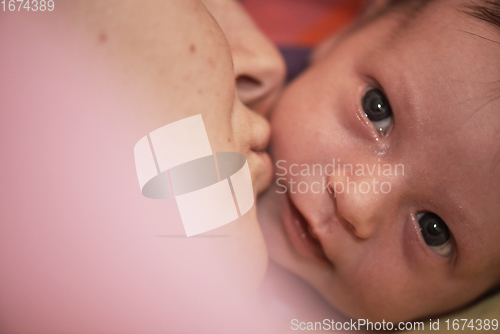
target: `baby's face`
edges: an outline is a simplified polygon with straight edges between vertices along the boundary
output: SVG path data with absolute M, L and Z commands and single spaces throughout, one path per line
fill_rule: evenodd
M 395 12 L 371 22 L 339 39 L 333 48 L 287 89 L 272 116 L 273 130 L 271 148 L 277 180 L 259 202 L 259 216 L 272 259 L 309 282 L 334 306 L 349 316 L 396 321 L 433 315 L 465 305 L 499 283 L 500 271 L 500 206 L 500 116 L 498 108 L 500 93 L 499 45 L 488 40 L 500 40 L 498 33 L 483 22 L 459 11 L 464 1 L 443 1 L 432 4 L 414 19 Z

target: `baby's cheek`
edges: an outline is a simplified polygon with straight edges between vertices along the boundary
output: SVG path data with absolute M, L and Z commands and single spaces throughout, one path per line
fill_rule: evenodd
M 300 101 L 302 92 L 292 89 L 287 91 L 280 101 L 272 116 L 271 122 L 272 136 L 271 142 L 273 158 L 284 159 L 291 163 L 301 163 L 302 160 L 296 161 L 307 157 L 318 162 L 321 155 L 321 146 L 318 140 L 318 123 L 321 122 L 318 114 L 312 111 L 313 107 L 303 103 Z M 313 159 L 311 157 L 317 157 Z
M 368 317 L 371 319 L 388 320 L 405 318 L 416 311 L 412 308 L 418 298 L 420 292 L 416 283 L 417 275 L 409 271 L 404 263 L 394 261 L 394 259 L 387 259 L 382 256 L 375 258 L 368 256 L 357 264 L 348 268 L 342 275 L 342 284 L 345 286 L 341 289 L 346 295 L 349 306 L 352 310 L 351 316 L 364 317 Z

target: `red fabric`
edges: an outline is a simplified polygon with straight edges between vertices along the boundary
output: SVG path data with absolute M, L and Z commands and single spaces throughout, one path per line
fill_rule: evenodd
M 362 4 L 365 0 L 244 0 L 243 5 L 254 19 L 258 25 L 270 39 L 280 46 L 312 47 L 337 30 L 341 28 L 348 23 L 359 13 Z

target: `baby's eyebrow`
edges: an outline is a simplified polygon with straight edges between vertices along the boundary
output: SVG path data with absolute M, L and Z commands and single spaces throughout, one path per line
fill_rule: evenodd
M 481 3 L 483 4 L 475 3 L 475 2 L 466 6 L 465 13 L 495 26 L 496 28 L 500 29 L 500 0 L 482 0 Z

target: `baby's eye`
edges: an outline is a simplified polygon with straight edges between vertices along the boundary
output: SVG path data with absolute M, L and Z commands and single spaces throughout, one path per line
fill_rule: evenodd
M 451 253 L 450 233 L 448 227 L 440 217 L 433 213 L 425 212 L 427 213 L 420 213 L 416 216 L 419 223 L 421 232 L 424 240 L 429 247 L 437 254 L 443 256 L 447 256 Z
M 392 120 L 392 110 L 387 98 L 381 90 L 374 88 L 367 91 L 362 99 L 362 103 L 363 109 L 365 113 L 368 118 L 374 125 L 378 132 L 385 134 L 389 128 L 391 124 Z

